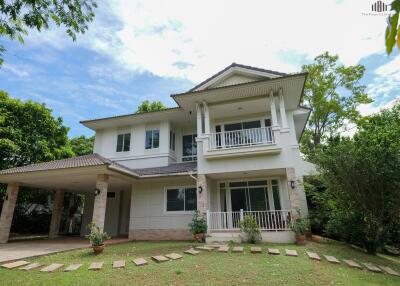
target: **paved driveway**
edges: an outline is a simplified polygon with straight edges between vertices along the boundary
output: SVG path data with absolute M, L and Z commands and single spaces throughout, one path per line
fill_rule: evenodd
M 82 238 L 59 238 L 57 239 L 49 240 L 45 239 L 39 240 L 15 241 L 4 244 L 0 244 L 0 263 L 2 262 L 26 258 L 48 254 L 60 252 L 70 250 L 82 248 L 89 247 L 88 241 Z

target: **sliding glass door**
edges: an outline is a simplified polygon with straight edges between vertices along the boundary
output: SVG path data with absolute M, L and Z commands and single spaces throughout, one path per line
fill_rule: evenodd
M 262 211 L 269 210 L 268 193 L 268 181 L 250 181 L 248 182 L 233 182 L 229 183 L 230 192 L 231 196 L 231 205 L 232 211 L 239 211 L 242 209 L 245 211 Z

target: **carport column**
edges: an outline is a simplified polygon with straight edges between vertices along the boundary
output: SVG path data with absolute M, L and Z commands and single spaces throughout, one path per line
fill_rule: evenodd
M 0 218 L 0 243 L 7 243 L 8 241 L 12 221 L 15 207 L 18 195 L 19 188 L 19 184 L 14 182 L 8 184 L 6 193 Z
M 64 195 L 64 191 L 60 189 L 56 190 L 55 190 L 53 206 L 52 214 L 49 232 L 49 239 L 53 239 L 57 237 L 59 230 L 60 223 L 63 206 Z
M 102 231 L 104 227 L 106 209 L 107 197 L 108 182 L 109 176 L 105 174 L 99 174 L 101 175 L 97 175 L 96 186 L 96 193 L 94 203 L 93 215 L 92 222 L 96 224 Z
M 202 174 L 198 174 L 197 177 L 197 208 L 200 213 L 200 215 L 205 216 L 208 209 L 208 195 L 207 180 L 206 175 Z
M 303 182 L 297 180 L 294 168 L 286 168 L 286 174 L 288 187 L 289 198 L 291 206 L 292 215 L 294 219 L 301 217 L 305 217 L 308 215 L 308 211 L 307 204 Z

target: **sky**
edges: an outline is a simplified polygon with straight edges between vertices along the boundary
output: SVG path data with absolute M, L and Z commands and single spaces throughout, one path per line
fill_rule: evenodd
M 262 1 L 250 0 L 245 1 L 175 0 L 161 1 L 111 0 L 107 1 L 97 0 L 96 19 L 89 26 L 89 30 L 74 42 L 68 37 L 62 27 L 55 27 L 43 32 L 31 31 L 25 39 L 25 44 L 4 39 L 0 40 L 7 50 L 3 56 L 5 61 L 0 70 L 0 89 L 8 92 L 12 97 L 44 103 L 53 110 L 53 115 L 62 117 L 66 126 L 70 127 L 69 136 L 92 135 L 92 131 L 81 125 L 80 120 L 132 113 L 143 100 L 159 100 L 169 107 L 176 106 L 169 94 L 187 91 L 193 86 L 234 62 L 289 73 L 301 71 L 301 65 L 311 63 L 316 56 L 326 51 L 339 56 L 342 65 L 364 64 L 366 71 L 362 83 L 366 85 L 368 94 L 375 100 L 372 104 L 360 106 L 360 112 L 365 115 L 391 105 L 400 95 L 400 53 L 396 50 L 389 56 L 385 53 L 384 36 L 387 16 L 371 13 L 371 4 L 375 1 L 361 0 L 344 0 Z

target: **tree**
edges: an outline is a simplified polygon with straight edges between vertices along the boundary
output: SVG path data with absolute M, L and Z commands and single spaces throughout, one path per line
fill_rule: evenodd
M 136 113 L 142 113 L 156 111 L 166 109 L 166 106 L 160 101 L 156 101 L 150 102 L 149 100 L 145 100 L 139 105 L 137 110 Z
M 94 136 L 90 137 L 86 137 L 83 135 L 72 138 L 68 141 L 72 150 L 75 156 L 79 156 L 91 154 L 93 153 L 94 141 Z
M 49 28 L 50 24 L 54 23 L 58 26 L 64 26 L 68 35 L 74 40 L 76 39 L 76 34 L 83 33 L 88 29 L 88 23 L 94 19 L 94 10 L 97 6 L 93 0 L 30 0 L 13 0 L 11 1 L 0 1 L 0 37 L 4 36 L 13 40 L 17 39 L 23 44 L 23 36 L 28 34 L 28 29 L 35 29 L 39 31 Z M 5 48 L 0 45 L 0 57 Z
M 399 50 L 400 48 L 400 24 L 399 20 L 400 8 L 400 0 L 394 0 L 391 4 L 391 9 L 394 13 L 388 17 L 388 25 L 386 29 L 385 36 L 386 51 L 389 55 L 392 51 L 397 41 L 397 46 Z
M 358 105 L 364 103 L 369 103 L 372 101 L 364 91 L 366 87 L 358 83 L 364 74 L 365 69 L 363 65 L 350 66 L 346 67 L 338 63 L 338 56 L 333 56 L 326 52 L 315 58 L 314 63 L 302 67 L 303 72 L 308 72 L 308 76 L 304 89 L 303 104 L 310 106 L 312 111 L 307 127 L 302 138 L 302 151 L 311 161 L 315 150 L 327 136 L 335 134 L 340 127 L 347 121 L 354 122 L 361 116 L 357 110 Z
M 386 243 L 391 230 L 400 224 L 400 143 L 400 104 L 390 110 L 385 110 L 379 114 L 368 117 L 359 122 L 358 131 L 353 138 L 334 138 L 329 140 L 328 144 L 319 150 L 316 159 L 323 179 L 328 189 L 336 200 L 328 225 L 328 231 L 335 233 L 339 237 L 349 242 L 361 245 L 370 253 L 374 253 Z

